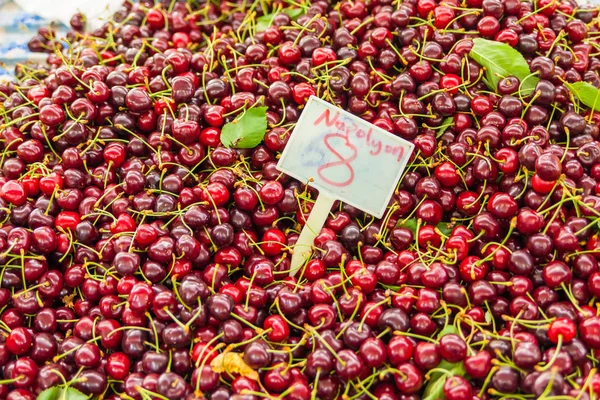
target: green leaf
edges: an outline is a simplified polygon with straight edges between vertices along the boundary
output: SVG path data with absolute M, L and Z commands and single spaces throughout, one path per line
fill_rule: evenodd
M 443 360 L 436 368 L 437 369 L 445 370 L 445 372 L 441 371 L 436 371 L 430 375 L 430 378 L 423 394 L 422 400 L 436 400 L 445 398 L 443 387 L 448 377 L 457 376 L 465 377 L 466 371 L 462 362 L 458 363 L 449 363 Z
M 51 387 L 43 391 L 38 395 L 37 400 L 57 400 L 59 395 L 62 391 L 62 389 L 58 387 L 54 386 L 56 387 Z
M 417 227 L 417 220 L 416 218 L 412 218 L 405 221 L 403 220 L 398 221 L 398 222 L 395 227 L 399 227 L 408 229 L 414 234 L 412 235 L 416 235 Z
M 89 396 L 72 387 L 68 387 L 67 389 L 66 387 L 66 400 L 85 400 L 89 399 Z
M 600 90 L 588 83 L 584 82 L 575 82 L 573 83 L 567 83 L 566 85 L 572 93 L 576 96 L 579 101 L 595 111 L 600 111 Z
M 465 377 L 466 371 L 462 362 L 458 363 L 450 363 L 444 360 L 442 360 L 440 364 L 435 368 L 440 370 L 436 371 L 430 375 L 429 380 L 424 392 L 423 400 L 436 400 L 445 398 L 443 388 L 448 377 L 457 376 Z M 453 325 L 448 325 L 438 333 L 437 338 L 439 339 L 448 334 L 458 334 L 458 329 Z
M 492 317 L 493 319 L 492 313 L 491 315 L 490 311 L 486 311 L 484 315 L 485 320 L 488 324 L 492 322 Z
M 454 118 L 452 117 L 447 117 L 442 123 L 438 129 L 436 137 L 439 138 L 444 134 L 446 130 L 452 126 L 453 126 L 454 120 L 453 122 Z
M 287 8 L 282 10 L 282 12 L 286 13 L 293 21 L 297 20 L 300 16 L 305 14 L 307 10 L 300 8 Z
M 521 84 L 520 90 L 523 95 L 528 95 L 534 90 L 539 80 L 536 76 L 533 76 L 525 59 L 518 51 L 507 44 L 480 38 L 473 39 L 474 45 L 469 54 L 475 60 L 485 69 L 485 84 L 493 91 L 497 91 L 497 85 L 502 78 L 508 76 L 514 76 L 520 80 Z
M 227 147 L 240 148 L 253 148 L 261 143 L 266 133 L 267 125 L 266 112 L 268 107 L 256 107 L 250 109 L 243 113 L 233 121 L 227 124 L 222 128 L 221 137 L 222 144 Z
M 440 222 L 436 227 L 443 235 L 448 236 L 449 236 L 454 228 L 455 225 L 452 223 Z
M 449 325 L 451 324 L 447 325 L 446 325 L 444 329 L 443 329 L 438 333 L 437 338 L 439 339 L 446 335 L 451 334 L 458 334 L 458 329 L 453 325 Z
M 272 14 L 267 14 L 256 18 L 256 31 L 258 32 L 262 32 L 269 28 L 272 25 L 275 14 L 274 13 Z
M 295 21 L 295 20 L 306 12 L 303 8 L 285 8 L 278 12 L 267 14 L 256 18 L 256 31 L 259 32 L 265 31 L 267 29 L 273 24 L 274 17 L 280 12 L 287 14 L 291 19 Z
M 86 400 L 90 397 L 76 389 L 71 387 L 64 388 L 62 387 L 57 386 L 46 389 L 38 395 L 37 400 Z

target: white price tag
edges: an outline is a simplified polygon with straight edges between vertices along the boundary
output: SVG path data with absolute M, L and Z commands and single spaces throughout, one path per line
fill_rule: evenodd
M 284 151 L 277 165 L 278 169 L 295 178 L 314 187 L 319 190 L 319 196 L 298 241 L 297 246 L 305 249 L 294 251 L 292 262 L 292 272 L 309 256 L 314 239 L 321 229 L 333 203 L 337 199 L 360 209 L 378 218 L 383 216 L 386 208 L 414 148 L 413 144 L 394 135 L 370 123 L 315 96 L 311 96 L 305 107 Z

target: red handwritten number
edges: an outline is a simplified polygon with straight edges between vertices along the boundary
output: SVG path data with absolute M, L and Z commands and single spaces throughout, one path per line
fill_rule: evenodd
M 324 136 L 323 141 L 328 150 L 340 160 L 338 161 L 334 161 L 323 165 L 317 169 L 317 173 L 322 180 L 330 185 L 337 187 L 344 187 L 349 185 L 353 182 L 355 175 L 353 168 L 350 164 L 357 156 L 357 150 L 355 146 L 351 144 L 347 137 L 341 134 L 336 134 L 332 133 Z M 348 169 L 350 176 L 348 179 L 342 182 L 333 181 L 325 177 L 322 172 L 325 170 L 339 166 L 344 166 Z M 329 140 L 333 138 L 339 138 L 344 139 L 345 145 L 351 149 L 352 153 L 351 157 L 345 158 L 333 148 L 329 142 Z

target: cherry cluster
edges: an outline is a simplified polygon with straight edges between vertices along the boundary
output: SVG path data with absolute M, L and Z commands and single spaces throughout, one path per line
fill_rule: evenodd
M 599 115 L 573 92 L 571 84 L 583 81 L 600 88 L 598 9 L 579 8 L 574 0 L 380 0 L 158 1 L 127 2 L 102 28 L 88 32 L 82 15 L 75 15 L 66 42 L 45 27 L 30 41 L 31 50 L 48 52 L 47 65 L 18 65 L 17 82 L 0 84 L 0 221 L 0 309 L 0 399 L 31 400 L 50 387 L 65 395 L 81 392 L 96 399 L 175 400 L 326 399 L 367 400 L 597 399 L 600 394 L 597 353 L 600 348 L 600 317 L 596 302 L 600 295 L 600 174 Z M 275 167 L 307 100 L 313 94 L 415 144 L 414 152 L 383 219 L 378 220 L 349 205 L 337 203 L 315 241 L 311 258 L 290 278 L 290 257 L 318 192 L 280 172 Z M 508 44 L 524 57 L 537 84 L 527 93 L 517 76 L 498 76 L 497 90 L 489 90 L 488 67 L 470 53 L 477 37 Z M 260 145 L 247 150 L 222 146 L 221 129 L 252 108 L 266 106 L 267 130 Z

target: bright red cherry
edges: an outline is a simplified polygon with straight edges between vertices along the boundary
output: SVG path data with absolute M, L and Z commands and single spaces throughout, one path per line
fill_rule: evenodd
M 8 335 L 6 339 L 6 344 L 10 352 L 16 355 L 20 355 L 24 354 L 29 351 L 33 343 L 33 338 L 30 332 L 26 328 L 22 327 L 17 327 L 12 330 Z
M 147 12 L 146 17 L 147 24 L 152 28 L 156 30 L 162 29 L 165 25 L 165 17 L 163 13 L 158 9 L 152 9 Z
M 176 48 L 186 48 L 189 44 L 191 42 L 190 37 L 187 33 L 183 32 L 177 32 L 173 34 L 172 39 L 173 43 Z
M 565 318 L 558 318 L 551 323 L 548 332 L 548 337 L 552 343 L 556 344 L 562 339 L 562 343 L 568 343 L 572 341 L 575 337 L 577 333 L 577 328 L 575 322 L 569 319 Z
M 295 85 L 292 89 L 292 94 L 294 101 L 298 104 L 305 104 L 311 96 L 313 96 L 316 94 L 314 89 L 310 83 L 302 82 Z
M 26 203 L 27 195 L 23 186 L 20 182 L 13 180 L 5 182 L 0 191 L 0 197 L 7 202 L 16 206 L 20 206 Z
M 265 204 L 270 205 L 274 205 L 278 203 L 283 198 L 284 194 L 284 189 L 281 183 L 277 181 L 268 181 L 260 188 L 259 193 L 261 199 Z
M 206 187 L 201 193 L 202 200 L 208 202 L 210 206 L 222 206 L 228 202 L 230 196 L 227 187 L 223 183 L 219 182 L 210 182 Z
M 460 181 L 460 177 L 454 164 L 448 161 L 446 161 L 436 167 L 434 171 L 435 176 L 442 186 L 450 188 L 456 186 Z
M 289 325 L 284 318 L 279 315 L 271 315 L 265 319 L 264 324 L 264 330 L 270 330 L 267 334 L 268 339 L 275 342 L 280 342 L 288 338 L 290 333 Z
M 112 378 L 117 380 L 121 380 L 125 379 L 130 372 L 130 365 L 131 363 L 127 355 L 121 352 L 116 352 L 109 355 L 107 359 L 105 368 L 108 375 Z
M 312 62 L 315 67 L 321 65 L 331 62 L 335 61 L 337 57 L 333 49 L 329 48 L 319 47 L 313 51 L 312 58 Z
M 117 142 L 110 142 L 106 147 L 103 154 L 105 162 L 115 167 L 120 167 L 126 159 L 126 149 L 123 143 Z
M 286 65 L 291 65 L 296 63 L 300 60 L 302 55 L 300 50 L 298 46 L 292 42 L 285 42 L 279 47 L 278 52 L 279 59 Z
M 270 228 L 263 234 L 262 241 L 260 245 L 261 248 L 266 255 L 273 256 L 280 254 L 283 250 L 287 240 L 284 233 L 280 230 L 276 228 Z
M 135 242 L 142 247 L 146 247 L 153 243 L 158 237 L 158 233 L 152 225 L 148 224 L 141 224 L 136 231 L 135 238 Z
M 453 74 L 446 74 L 440 78 L 440 88 L 446 89 L 448 93 L 452 94 L 456 94 L 458 92 L 459 88 L 462 83 L 462 79 L 460 76 Z
M 435 27 L 439 29 L 443 29 L 447 27 L 450 22 L 455 19 L 455 13 L 453 9 L 447 6 L 440 5 L 434 9 L 434 23 Z
M 77 212 L 69 211 L 61 211 L 57 216 L 55 220 L 55 226 L 60 229 L 64 231 L 70 230 L 74 233 L 77 226 L 81 221 L 81 217 Z
M 56 189 L 63 189 L 63 180 L 62 176 L 53 172 L 49 175 L 41 177 L 39 183 L 40 191 L 48 196 L 52 195 Z
M 551 181 L 547 181 L 543 180 L 536 172 L 531 179 L 532 186 L 534 191 L 541 194 L 547 194 L 551 192 L 554 187 L 555 187 L 556 183 Z

